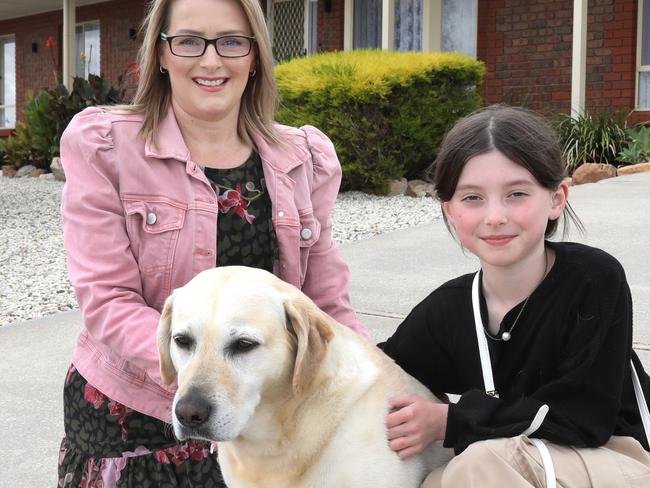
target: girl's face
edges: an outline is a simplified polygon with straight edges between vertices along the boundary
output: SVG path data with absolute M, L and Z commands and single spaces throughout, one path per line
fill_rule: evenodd
M 161 66 L 167 70 L 171 85 L 173 107 L 176 112 L 181 111 L 193 118 L 208 121 L 222 120 L 228 118 L 237 120 L 242 96 L 249 79 L 249 74 L 255 67 L 255 51 L 254 46 L 247 56 L 235 58 L 223 58 L 218 55 L 213 44 L 209 45 L 202 57 L 181 57 L 173 55 L 166 41 L 161 41 L 159 47 L 159 61 Z M 237 0 L 176 0 L 171 4 L 169 23 L 166 34 L 172 36 L 184 34 L 195 35 L 210 39 L 225 35 L 238 35 L 253 36 L 243 9 Z
M 563 211 L 568 193 L 568 187 L 564 182 L 554 191 L 542 187 L 528 170 L 510 160 L 498 150 L 493 151 L 470 158 L 463 169 L 451 200 L 442 204 L 448 222 L 453 229 L 462 245 L 478 256 L 482 263 L 504 268 L 523 262 L 529 257 L 541 254 L 547 221 L 559 218 Z

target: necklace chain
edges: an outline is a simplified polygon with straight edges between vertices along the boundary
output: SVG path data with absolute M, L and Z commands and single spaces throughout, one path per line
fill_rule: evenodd
M 488 331 L 484 329 L 487 337 L 495 341 L 501 341 L 508 342 L 511 338 L 511 334 L 518 322 L 529 300 L 531 295 L 528 295 L 525 300 L 516 317 L 509 329 L 510 330 L 505 331 L 499 336 L 492 336 Z M 544 251 L 545 260 L 545 264 L 544 273 L 540 282 L 541 283 L 544 279 L 548 273 L 548 256 L 546 248 Z

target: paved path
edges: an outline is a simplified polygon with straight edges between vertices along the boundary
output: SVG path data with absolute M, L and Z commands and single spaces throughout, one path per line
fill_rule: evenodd
M 2 416 L 0 431 L 0 487 L 35 488 L 56 486 L 56 465 L 59 443 L 63 433 L 61 392 L 63 381 L 80 321 L 78 312 L 66 312 L 41 319 L 0 327 L 0 409 Z M 341 248 L 352 269 L 351 295 L 355 306 L 377 341 L 390 334 L 403 316 L 433 289 L 450 278 L 477 269 L 477 260 L 463 255 L 458 246 L 449 236 L 441 221 L 431 224 L 346 244 Z M 588 230 L 586 236 L 570 235 L 570 239 L 601 247 L 615 255 L 625 267 L 634 298 L 635 344 L 646 367 L 650 370 L 650 259 L 647 253 L 650 241 L 650 173 L 624 177 L 572 188 L 570 200 Z

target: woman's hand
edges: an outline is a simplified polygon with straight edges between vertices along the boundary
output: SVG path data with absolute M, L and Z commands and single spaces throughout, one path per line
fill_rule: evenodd
M 390 400 L 390 411 L 386 418 L 386 423 L 388 430 L 389 447 L 396 452 L 401 459 L 406 459 L 421 452 L 429 446 L 432 442 L 443 439 L 445 434 L 447 421 L 448 405 L 437 403 L 422 398 L 416 395 L 400 395 Z

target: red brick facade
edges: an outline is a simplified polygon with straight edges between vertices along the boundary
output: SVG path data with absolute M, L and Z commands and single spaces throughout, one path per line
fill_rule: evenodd
M 484 90 L 485 104 L 504 102 L 527 106 L 534 109 L 569 112 L 571 93 L 572 3 L 564 0 L 539 0 L 535 2 L 524 0 L 479 0 L 478 13 L 477 57 L 486 63 L 487 74 Z
M 590 0 L 588 12 L 587 50 L 586 107 L 589 112 L 599 112 L 604 109 L 611 111 L 622 110 L 631 111 L 635 106 L 636 60 L 637 28 L 637 0 Z
M 332 51 L 339 51 L 343 50 L 344 36 L 344 0 L 319 0 L 318 4 L 317 25 L 318 45 L 317 52 Z
M 20 121 L 23 117 L 21 108 L 26 98 L 28 90 L 36 92 L 43 88 L 52 88 L 56 85 L 55 72 L 60 72 L 62 61 L 61 49 L 63 14 L 61 10 L 22 18 L 0 21 L 0 36 L 14 35 L 16 44 L 16 93 L 17 117 Z M 138 41 L 129 39 L 129 29 L 138 30 L 142 21 L 144 9 L 144 0 L 119 0 L 81 7 L 76 10 L 76 23 L 98 20 L 100 24 L 101 51 L 100 56 L 101 70 L 102 74 L 116 84 L 119 75 L 125 72 L 128 63 L 134 62 L 139 45 Z M 55 39 L 55 50 L 46 49 L 45 42 L 50 35 Z M 134 85 L 132 77 L 127 77 L 130 92 L 133 93 Z M 34 44 L 37 52 L 32 52 Z
M 532 108 L 566 113 L 570 112 L 573 2 L 565 0 L 478 0 L 477 57 L 487 65 L 487 77 L 484 87 L 485 103 L 505 102 L 525 105 Z M 637 23 L 638 0 L 589 0 L 588 11 L 586 97 L 586 107 L 590 112 L 631 110 L 635 105 Z M 0 21 L 0 36 L 14 34 L 16 41 L 16 93 L 18 119 L 22 117 L 20 108 L 28 91 L 54 86 L 54 64 L 51 51 L 44 46 L 48 36 L 53 36 L 56 42 L 55 63 L 61 65 L 62 10 L 22 18 Z M 98 20 L 100 24 L 102 74 L 116 83 L 119 75 L 124 73 L 129 63 L 135 62 L 139 41 L 130 37 L 139 27 L 143 17 L 145 0 L 114 0 L 98 4 L 78 7 L 76 13 L 77 23 Z M 344 0 L 318 0 L 318 51 L 343 50 Z M 632 120 L 650 119 L 650 112 L 634 112 Z M 130 92 L 134 92 L 134 78 L 129 77 Z
M 571 84 L 573 5 L 570 1 L 542 0 L 531 2 L 524 0 L 479 0 L 478 15 L 477 57 L 486 63 L 487 77 L 484 87 L 485 104 L 501 102 L 523 104 L 531 108 L 569 113 L 571 101 Z M 598 113 L 604 110 L 614 113 L 619 111 L 630 112 L 635 106 L 637 24 L 638 0 L 588 0 L 588 14 L 585 106 L 589 113 Z M 641 120 L 647 118 L 647 113 L 635 112 L 629 120 Z

